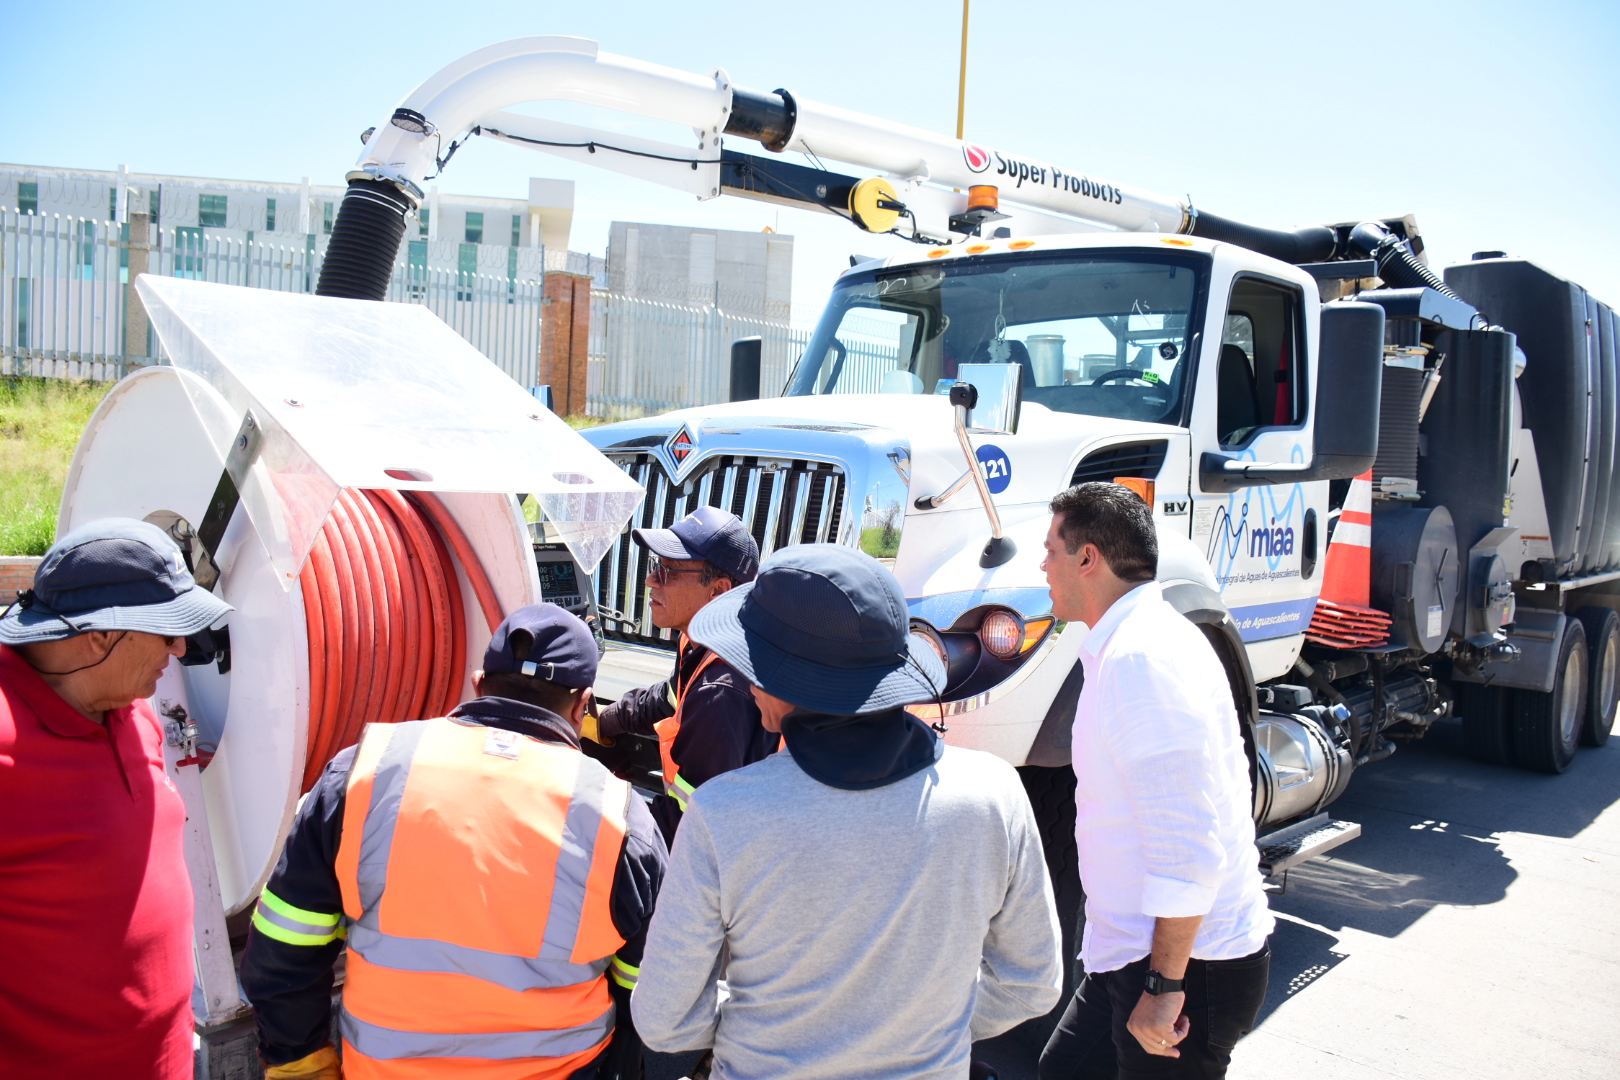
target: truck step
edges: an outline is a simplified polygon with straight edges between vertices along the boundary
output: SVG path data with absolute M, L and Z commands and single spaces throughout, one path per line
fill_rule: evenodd
M 1361 824 L 1331 819 L 1327 813 L 1322 813 L 1259 838 L 1256 842 L 1260 852 L 1260 868 L 1263 875 L 1270 877 L 1325 853 L 1361 835 Z

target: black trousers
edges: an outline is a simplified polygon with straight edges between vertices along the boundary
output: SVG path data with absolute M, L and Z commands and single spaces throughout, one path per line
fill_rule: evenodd
M 1265 997 L 1269 971 L 1269 943 L 1251 956 L 1229 961 L 1188 961 L 1183 1013 L 1190 1022 L 1189 1034 L 1178 1046 L 1179 1058 L 1148 1055 L 1126 1025 L 1140 998 L 1149 964 L 1148 957 L 1111 972 L 1086 974 L 1040 1057 L 1039 1080 L 1135 1080 L 1139 1078 L 1224 1078 L 1236 1041 L 1251 1030 Z

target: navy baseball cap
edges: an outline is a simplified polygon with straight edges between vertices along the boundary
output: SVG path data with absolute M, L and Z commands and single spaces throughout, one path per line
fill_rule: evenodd
M 521 608 L 507 616 L 496 630 L 484 654 L 483 669 L 486 674 L 511 673 L 533 677 L 571 689 L 584 689 L 592 686 L 596 678 L 599 654 L 595 639 L 583 621 L 553 603 L 539 603 Z
M 634 529 L 631 534 L 636 542 L 660 558 L 683 560 L 705 559 L 738 585 L 753 581 L 759 569 L 759 551 L 757 543 L 738 517 L 717 507 L 703 505 L 667 529 Z
M 234 608 L 196 584 L 176 543 L 154 524 L 127 518 L 104 518 L 81 525 L 53 544 L 36 571 L 33 588 L 22 593 L 0 618 L 0 643 L 29 644 L 59 640 L 94 631 L 129 631 L 184 638 L 211 626 Z
M 733 589 L 710 601 L 693 619 L 687 632 L 691 639 L 711 649 L 747 679 L 774 696 L 813 711 L 845 716 L 885 711 L 908 704 L 932 700 L 945 685 L 945 672 L 936 652 L 910 633 L 907 602 L 896 578 L 871 556 L 839 544 L 802 544 L 781 549 L 765 560 L 755 581 Z

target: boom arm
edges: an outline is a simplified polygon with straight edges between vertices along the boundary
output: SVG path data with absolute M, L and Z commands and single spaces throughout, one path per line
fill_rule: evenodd
M 1356 240 L 1382 241 L 1374 256 L 1407 269 L 1421 267 L 1401 238 L 1324 225 L 1284 231 L 1257 228 L 1194 209 L 1190 201 L 1166 197 L 1073 170 L 804 99 L 782 89 L 767 93 L 734 86 L 724 70 L 698 75 L 599 51 L 594 41 L 568 37 L 528 37 L 487 46 L 451 63 L 413 90 L 385 121 L 369 131 L 339 214 L 317 293 L 381 300 L 404 230 L 404 216 L 423 203 L 423 188 L 469 135 L 483 135 L 634 176 L 706 199 L 729 193 L 836 213 L 871 231 L 891 231 L 921 242 L 948 244 L 976 232 L 990 214 L 970 207 L 967 188 L 995 186 L 1001 208 L 1012 211 L 1008 232 L 1023 235 L 1103 229 L 1188 233 L 1236 243 L 1293 262 L 1317 261 L 1359 252 Z M 508 106 L 544 99 L 580 102 L 693 128 L 693 145 L 664 143 L 507 112 Z M 777 154 L 798 150 L 818 166 L 825 158 L 881 175 L 865 179 L 783 161 Z M 770 156 L 753 156 L 721 149 L 723 134 L 759 142 Z

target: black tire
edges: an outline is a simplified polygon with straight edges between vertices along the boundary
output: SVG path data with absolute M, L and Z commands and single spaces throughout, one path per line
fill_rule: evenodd
M 1581 741 L 1586 745 L 1595 747 L 1604 746 L 1611 734 L 1620 698 L 1620 613 L 1605 607 L 1587 607 L 1575 612 L 1586 632 L 1590 672 L 1584 721 L 1581 732 Z
M 1057 1006 L 1046 1019 L 1028 1022 L 1053 1027 L 1081 975 L 1076 959 L 1081 929 L 1083 925 L 1084 895 L 1079 874 L 1076 839 L 1075 774 L 1070 766 L 1052 768 L 1025 766 L 1018 769 L 1036 817 L 1063 935 L 1065 974 L 1063 994 Z
M 1451 685 L 1455 700 L 1457 713 L 1461 720 L 1465 744 L 1472 757 L 1489 764 L 1508 765 L 1513 764 L 1513 692 L 1506 688 L 1457 682 Z
M 1516 764 L 1526 769 L 1555 774 L 1564 772 L 1572 762 L 1579 743 L 1584 718 L 1589 668 L 1586 632 L 1579 620 L 1567 618 L 1556 659 L 1553 690 L 1548 693 L 1519 689 L 1515 694 L 1513 747 Z

